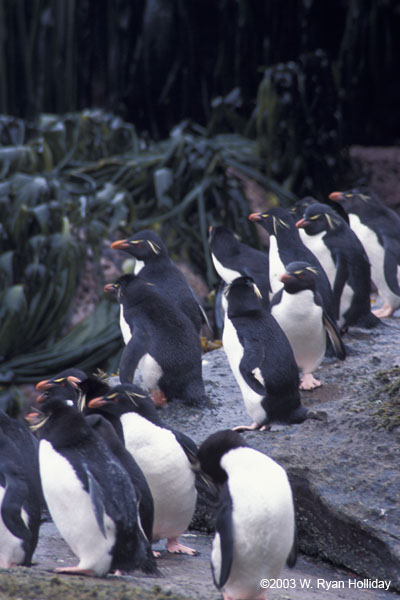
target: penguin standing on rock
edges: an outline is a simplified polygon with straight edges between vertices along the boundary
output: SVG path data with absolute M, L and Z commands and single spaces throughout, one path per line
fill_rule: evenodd
M 111 248 L 123 251 L 133 256 L 136 260 L 134 271 L 135 276 L 140 273 L 142 279 L 153 284 L 161 295 L 177 305 L 193 324 L 198 333 L 204 323 L 208 321 L 204 311 L 182 272 L 169 257 L 167 247 L 158 235 L 153 230 L 143 230 L 126 239 L 116 241 L 111 244 Z
M 0 557 L 0 568 L 7 568 L 19 565 L 29 566 L 38 541 L 42 498 L 37 457 L 37 441 L 23 424 L 12 419 L 0 410 Z
M 270 284 L 269 281 L 269 268 L 268 255 L 239 241 L 231 230 L 223 226 L 210 226 L 209 231 L 209 245 L 214 266 L 218 274 L 226 284 L 230 284 L 235 279 L 241 276 L 248 276 L 252 278 L 261 292 L 263 300 L 263 304 L 267 309 L 269 305 Z
M 298 261 L 304 261 L 310 263 L 318 271 L 317 284 L 317 288 L 321 296 L 323 302 L 324 308 L 332 320 L 336 320 L 334 309 L 333 296 L 331 287 L 326 274 L 318 259 L 304 244 L 301 240 L 298 229 L 296 229 L 294 217 L 288 210 L 280 207 L 276 207 L 269 210 L 265 213 L 254 213 L 249 216 L 250 220 L 258 223 L 270 234 L 269 263 L 269 269 L 272 292 L 275 293 L 282 287 L 281 277 L 285 271 L 285 266 L 291 262 Z
M 178 539 L 188 526 L 192 518 L 196 503 L 197 494 L 195 486 L 195 477 L 192 466 L 196 461 L 197 448 L 194 442 L 182 433 L 171 429 L 163 424 L 151 399 L 136 386 L 126 384 L 113 387 L 104 397 L 90 400 L 88 407 L 107 418 L 117 428 L 122 428 L 125 445 L 144 473 L 153 496 L 154 508 L 153 541 L 167 538 L 167 552 L 195 555 L 196 551 L 181 544 Z
M 361 242 L 356 235 L 339 215 L 332 209 L 320 203 L 315 203 L 306 208 L 303 218 L 295 224 L 303 232 L 302 239 L 305 245 L 318 257 L 326 272 L 332 287 L 334 299 L 334 305 L 339 327 L 345 332 L 351 325 L 371 328 L 377 326 L 380 322 L 378 318 L 371 313 L 370 302 L 370 290 L 371 271 L 369 261 Z
M 200 339 L 188 318 L 175 305 L 158 293 L 154 285 L 135 275 L 124 275 L 113 284 L 106 285 L 104 290 L 116 295 L 120 303 L 120 324 L 126 346 L 122 354 L 120 365 L 120 383 L 132 383 L 137 366 L 140 370 L 144 385 L 149 390 L 156 405 L 162 405 L 169 399 L 180 399 L 189 405 L 201 405 L 205 403 L 206 398 L 202 375 L 201 348 Z
M 210 435 L 199 448 L 198 457 L 202 471 L 212 479 L 220 488 L 220 503 L 216 518 L 215 531 L 211 554 L 211 565 L 215 586 L 222 591 L 224 600 L 262 600 L 267 598 L 267 590 L 260 587 L 260 581 L 277 579 L 286 563 L 290 567 L 294 566 L 297 556 L 297 548 L 295 526 L 295 513 L 291 488 L 285 470 L 268 456 L 248 446 L 237 433 L 224 429 Z
M 252 425 L 235 427 L 236 430 L 255 429 L 266 429 L 272 422 L 287 423 L 302 423 L 306 418 L 307 412 L 301 403 L 299 389 L 299 375 L 293 352 L 286 336 L 272 315 L 263 308 L 259 291 L 253 280 L 248 277 L 241 277 L 234 280 L 225 290 L 227 305 L 223 334 L 223 346 L 235 378 L 241 390 L 246 409 L 253 420 Z
M 345 349 L 336 325 L 324 311 L 321 298 L 316 290 L 316 270 L 309 263 L 299 261 L 287 264 L 285 273 L 280 277 L 284 287 L 275 294 L 271 301 L 271 314 L 277 321 L 285 333 L 291 345 L 297 365 L 301 371 L 301 378 L 300 389 L 309 390 L 321 386 L 321 382 L 313 377 L 313 372 L 321 363 L 325 354 L 327 334 L 330 337 L 335 354 L 339 359 L 344 360 L 345 356 Z
M 37 402 L 44 417 L 41 427 L 35 426 L 40 438 L 39 447 L 39 458 L 40 474 L 45 500 L 54 522 L 62 536 L 79 559 L 78 566 L 57 568 L 57 572 L 102 576 L 113 570 L 132 570 L 138 567 L 152 573 L 153 565 L 148 563 L 148 549 L 149 543 L 144 534 L 138 517 L 136 493 L 128 474 L 103 441 L 92 429 L 70 398 L 70 392 L 59 386 L 54 386 L 38 397 Z M 32 421 L 38 414 L 33 413 L 27 417 Z
M 372 311 L 379 318 L 390 317 L 400 306 L 400 216 L 395 212 L 381 203 L 377 198 L 369 194 L 365 194 L 355 190 L 342 192 L 334 192 L 329 195 L 330 199 L 339 203 L 348 213 L 351 227 L 361 242 L 368 256 L 371 267 L 371 277 L 384 303 L 382 308 Z

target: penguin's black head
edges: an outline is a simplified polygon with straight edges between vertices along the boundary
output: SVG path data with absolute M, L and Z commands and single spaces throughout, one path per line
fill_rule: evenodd
M 284 286 L 285 291 L 291 294 L 293 294 L 306 289 L 315 290 L 318 273 L 317 269 L 305 261 L 295 261 L 287 264 L 285 272 L 280 279 Z
M 79 405 L 80 410 L 84 410 L 89 401 L 94 398 L 107 394 L 110 389 L 110 387 L 106 381 L 100 377 L 93 375 L 89 375 L 83 380 L 78 384 L 81 395 Z
M 231 242 L 234 241 L 238 241 L 237 235 L 230 229 L 222 225 L 218 225 L 216 226 L 209 226 L 209 233 L 208 240 L 210 247 L 214 242 L 221 241 Z
M 36 385 L 36 390 L 46 393 L 51 390 L 60 389 L 60 398 L 64 392 L 64 395 L 77 403 L 80 382 L 88 377 L 85 372 L 79 369 L 68 369 L 61 372 L 52 378 L 38 382 Z
M 236 448 L 243 447 L 247 447 L 246 443 L 238 433 L 231 430 L 221 430 L 210 435 L 201 445 L 198 451 L 197 457 L 202 471 L 212 479 L 216 484 L 223 484 L 227 479 L 227 475 L 225 471 L 221 466 L 220 461 L 224 454 Z
M 235 279 L 225 288 L 224 292 L 228 305 L 228 316 L 231 317 L 240 316 L 254 312 L 258 312 L 261 308 L 262 304 L 262 294 L 252 278 L 248 276 L 243 276 Z
M 37 397 L 36 402 L 40 412 L 46 415 L 51 414 L 61 409 L 77 411 L 77 393 L 69 388 L 55 384 L 47 389 Z
M 297 220 L 301 219 L 304 215 L 304 213 L 307 207 L 314 203 L 318 202 L 314 197 L 310 196 L 306 196 L 296 202 L 293 207 L 290 208 L 290 212 L 295 218 Z
M 303 218 L 296 222 L 296 228 L 303 228 L 308 235 L 315 235 L 323 231 L 330 231 L 344 227 L 344 221 L 338 214 L 338 213 L 328 206 L 321 203 L 314 203 L 306 208 Z
M 294 222 L 294 217 L 290 211 L 282 207 L 274 207 L 263 213 L 253 213 L 248 216 L 249 220 L 257 222 L 271 235 L 277 235 L 281 231 L 288 231 L 293 230 Z
M 143 230 L 126 239 L 116 241 L 111 244 L 111 248 L 125 251 L 139 260 L 144 261 L 155 259 L 159 257 L 168 255 L 167 248 L 159 236 L 153 230 Z
M 121 384 L 111 388 L 106 394 L 101 397 L 90 400 L 88 404 L 89 409 L 95 409 L 105 413 L 109 413 L 116 416 L 120 416 L 125 413 L 130 412 L 135 412 L 140 415 L 153 422 L 159 422 L 157 411 L 150 397 L 139 387 L 133 384 Z
M 362 208 L 371 203 L 373 204 L 378 202 L 377 198 L 374 198 L 371 193 L 366 190 L 353 189 L 341 192 L 333 192 L 329 194 L 329 199 L 340 204 L 348 212 L 352 212 L 351 208 L 352 209 L 357 208 Z
M 146 302 L 149 295 L 154 297 L 154 294 L 158 295 L 154 284 L 146 281 L 138 275 L 130 274 L 123 274 L 116 282 L 108 284 L 104 287 L 104 292 L 113 294 L 121 304 L 127 301 L 132 305 L 143 301 Z

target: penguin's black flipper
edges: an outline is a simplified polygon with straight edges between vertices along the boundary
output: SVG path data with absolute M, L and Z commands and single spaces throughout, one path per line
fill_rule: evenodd
M 232 511 L 232 501 L 227 484 L 225 485 L 221 496 L 221 503 L 217 513 L 215 527 L 216 532 L 219 536 L 221 562 L 218 573 L 216 569 L 217 565 L 212 564 L 212 572 L 215 585 L 219 590 L 223 587 L 229 576 L 233 559 L 233 534 Z
M 105 532 L 104 519 L 105 508 L 104 506 L 102 489 L 88 468 L 86 464 L 83 464 L 84 468 L 88 481 L 88 485 L 89 493 L 95 516 L 100 530 L 105 538 L 107 537 Z
M 182 432 L 171 429 L 171 431 L 174 435 L 176 439 L 181 446 L 185 453 L 189 461 L 193 465 L 197 464 L 197 454 L 198 450 L 197 446 L 194 441 Z
M 261 395 L 265 395 L 265 386 L 259 367 L 264 359 L 264 349 L 263 344 L 253 338 L 252 340 L 245 343 L 243 356 L 239 366 L 240 371 L 243 377 L 250 387 L 257 393 Z
M 328 334 L 330 339 L 336 356 L 341 360 L 345 360 L 346 356 L 346 350 L 337 327 L 336 325 L 325 311 L 323 313 L 323 322 Z
M 400 295 L 400 289 L 399 284 L 397 278 L 397 268 L 400 263 L 400 242 L 395 242 L 391 237 L 389 242 L 384 240 L 385 245 L 384 264 L 384 272 L 385 278 L 390 289 L 395 295 Z
M 297 528 L 295 524 L 295 528 L 293 544 L 290 552 L 287 558 L 286 563 L 289 568 L 293 568 L 295 565 L 297 560 L 298 550 L 298 543 Z
M 119 367 L 121 383 L 132 383 L 135 371 L 141 358 L 147 353 L 147 339 L 143 332 L 139 331 L 135 331 L 122 353 Z
M 25 541 L 29 542 L 32 535 L 21 516 L 21 510 L 23 505 L 29 494 L 28 486 L 22 478 L 17 473 L 10 470 L 9 465 L 4 465 L 3 461 L 0 461 L 0 468 L 5 478 L 6 483 L 4 496 L 1 508 L 1 517 L 8 530 L 15 536 Z

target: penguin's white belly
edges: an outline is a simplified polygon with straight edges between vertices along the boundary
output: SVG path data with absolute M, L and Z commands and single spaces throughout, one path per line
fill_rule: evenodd
M 289 341 L 293 351 L 297 365 L 301 369 L 303 373 L 312 373 L 322 361 L 325 353 L 326 345 L 326 331 L 323 322 L 323 312 L 321 307 L 317 306 L 314 302 L 313 293 L 309 290 L 305 290 L 294 294 L 290 294 L 285 291 L 283 291 L 280 303 L 272 307 L 271 312 L 286 335 Z
M 104 575 L 109 571 L 112 559 L 111 553 L 115 542 L 115 525 L 108 515 L 104 512 L 104 526 L 106 537 L 102 533 L 97 522 L 89 494 L 85 490 L 74 469 L 67 459 L 55 451 L 51 443 L 46 440 L 40 440 L 39 453 L 40 474 L 44 496 L 51 516 L 60 533 L 79 560 L 79 568 L 92 570 L 99 575 Z
M 231 321 L 225 313 L 224 327 L 222 339 L 224 349 L 234 376 L 240 388 L 246 409 L 250 417 L 257 423 L 263 423 L 266 417 L 266 413 L 260 402 L 264 397 L 253 390 L 244 379 L 240 371 L 240 364 L 243 356 L 244 350 L 239 340 L 235 329 Z M 259 380 L 260 374 L 256 371 L 255 375 Z
M 375 232 L 362 223 L 358 216 L 351 213 L 349 215 L 350 225 L 360 240 L 367 254 L 371 267 L 371 278 L 383 300 L 391 306 L 396 307 L 400 307 L 400 297 L 391 291 L 386 281 L 384 270 L 384 261 L 385 251 L 383 247 L 379 242 L 378 238 Z M 400 267 L 397 268 L 397 277 L 400 281 Z
M 195 487 L 195 477 L 185 453 L 172 432 L 157 426 L 135 413 L 125 413 L 121 417 L 126 447 L 135 459 L 142 470 L 150 487 L 154 503 L 154 515 L 153 536 L 154 540 L 178 536 L 187 528 L 194 513 L 197 495 Z
M 22 545 L 23 544 L 22 540 L 11 533 L 4 523 L 0 512 L 0 568 L 8 568 L 14 565 L 18 565 L 24 562 L 25 558 L 25 552 Z M 21 508 L 21 517 L 28 527 L 28 516 L 25 510 Z M 2 506 L 5 493 L 5 489 L 0 485 L 0 507 Z
M 339 328 L 343 326 L 345 322 L 344 315 L 351 305 L 353 300 L 354 294 L 354 290 L 346 283 L 343 289 L 342 294 L 340 300 L 340 306 L 338 324 Z
M 278 578 L 292 548 L 294 537 L 294 512 L 291 488 L 284 470 L 269 457 L 250 448 L 238 448 L 227 453 L 221 460 L 221 464 L 228 474 L 228 485 L 233 504 L 232 515 L 234 542 L 233 559 L 229 577 L 223 589 L 227 596 L 233 599 L 252 600 L 260 593 L 260 582 L 262 578 L 271 579 Z M 214 558 L 218 559 L 217 552 L 213 547 Z
M 124 341 L 125 345 L 127 345 L 130 340 L 132 336 L 131 330 L 128 324 L 125 320 L 123 312 L 123 307 L 121 303 L 120 308 L 120 328 Z
M 160 379 L 163 373 L 162 369 L 156 361 L 150 354 L 146 353 L 140 360 L 138 364 L 138 368 L 141 374 L 144 386 L 149 390 L 153 390 L 157 387 L 159 379 Z
M 270 237 L 269 258 L 269 271 L 271 290 L 272 288 L 272 294 L 276 293 L 283 285 L 280 278 L 285 271 L 285 267 L 280 258 L 277 242 L 275 236 L 271 235 Z
M 336 274 L 336 267 L 331 254 L 323 239 L 327 232 L 324 231 L 315 235 L 308 235 L 303 229 L 299 228 L 301 239 L 307 248 L 317 257 L 325 272 L 332 287 L 333 285 Z
M 213 253 L 211 255 L 214 266 L 218 274 L 225 283 L 229 284 L 235 279 L 241 276 L 240 272 L 234 270 L 224 266 L 218 260 Z

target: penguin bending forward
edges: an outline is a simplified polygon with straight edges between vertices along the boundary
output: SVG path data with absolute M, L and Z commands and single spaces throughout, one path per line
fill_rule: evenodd
M 197 497 L 194 472 L 192 466 L 196 462 L 197 448 L 194 442 L 182 433 L 171 429 L 163 424 L 151 399 L 138 386 L 127 384 L 114 386 L 104 397 L 90 400 L 88 407 L 101 414 L 117 427 L 122 427 L 125 445 L 145 475 L 153 497 L 154 509 L 153 542 L 167 537 L 167 552 L 195 555 L 196 551 L 181 544 L 178 539 L 188 526 L 193 516 Z
M 238 277 L 225 290 L 227 305 L 225 316 L 223 335 L 223 346 L 232 370 L 241 391 L 247 412 L 254 419 L 251 426 L 240 426 L 234 429 L 265 429 L 271 422 L 288 423 L 302 423 L 306 418 L 307 412 L 301 403 L 299 389 L 299 373 L 291 346 L 285 334 L 272 315 L 262 305 L 259 291 L 253 280 L 248 277 Z
M 100 437 L 95 433 L 69 397 L 71 392 L 55 385 L 37 398 L 37 403 L 45 417 L 41 426 L 36 429 L 39 436 L 39 458 L 40 474 L 44 496 L 51 516 L 60 533 L 79 560 L 78 566 L 58 568 L 57 572 L 102 576 L 113 570 L 129 571 L 138 567 L 151 572 L 152 564 L 148 565 L 149 543 L 145 536 L 138 517 L 136 493 L 128 474 Z M 32 420 L 35 414 L 27 415 Z
M 192 405 L 202 405 L 207 401 L 202 376 L 202 350 L 199 336 L 184 313 L 166 298 L 161 295 L 152 284 L 135 275 L 123 275 L 113 284 L 106 285 L 104 291 L 116 294 L 120 304 L 120 325 L 126 346 L 122 354 L 120 365 L 120 383 L 132 383 L 136 368 L 140 370 L 144 385 L 149 391 L 156 405 L 165 404 L 168 399 L 180 399 L 185 403 Z
M 236 432 L 225 430 L 211 434 L 199 447 L 198 457 L 202 471 L 212 479 L 220 488 L 220 503 L 216 518 L 215 535 L 212 545 L 211 566 L 215 585 L 223 594 L 225 600 L 259 600 L 266 599 L 267 590 L 260 587 L 261 580 L 278 578 L 285 563 L 290 567 L 294 566 L 297 556 L 297 547 L 295 525 L 295 514 L 291 489 L 285 470 L 268 456 L 248 446 Z
M 351 227 L 360 240 L 368 256 L 371 266 L 371 277 L 384 303 L 382 308 L 372 311 L 379 318 L 390 317 L 400 306 L 400 216 L 392 210 L 370 194 L 362 193 L 356 190 L 342 192 L 334 192 L 329 195 L 330 199 L 341 204 L 348 213 Z
M 19 565 L 29 566 L 38 541 L 42 498 L 37 457 L 37 441 L 23 424 L 16 421 L 0 410 L 0 568 L 7 568 Z
M 300 389 L 309 390 L 321 386 L 321 382 L 313 377 L 313 372 L 321 363 L 325 354 L 327 334 L 329 335 L 335 354 L 341 361 L 346 357 L 345 348 L 336 325 L 323 309 L 322 301 L 316 289 L 316 270 L 308 263 L 301 261 L 289 263 L 286 267 L 286 272 L 280 277 L 284 287 L 275 294 L 271 301 L 271 314 L 277 321 L 286 335 L 291 345 L 296 362 L 301 372 L 301 378 Z

